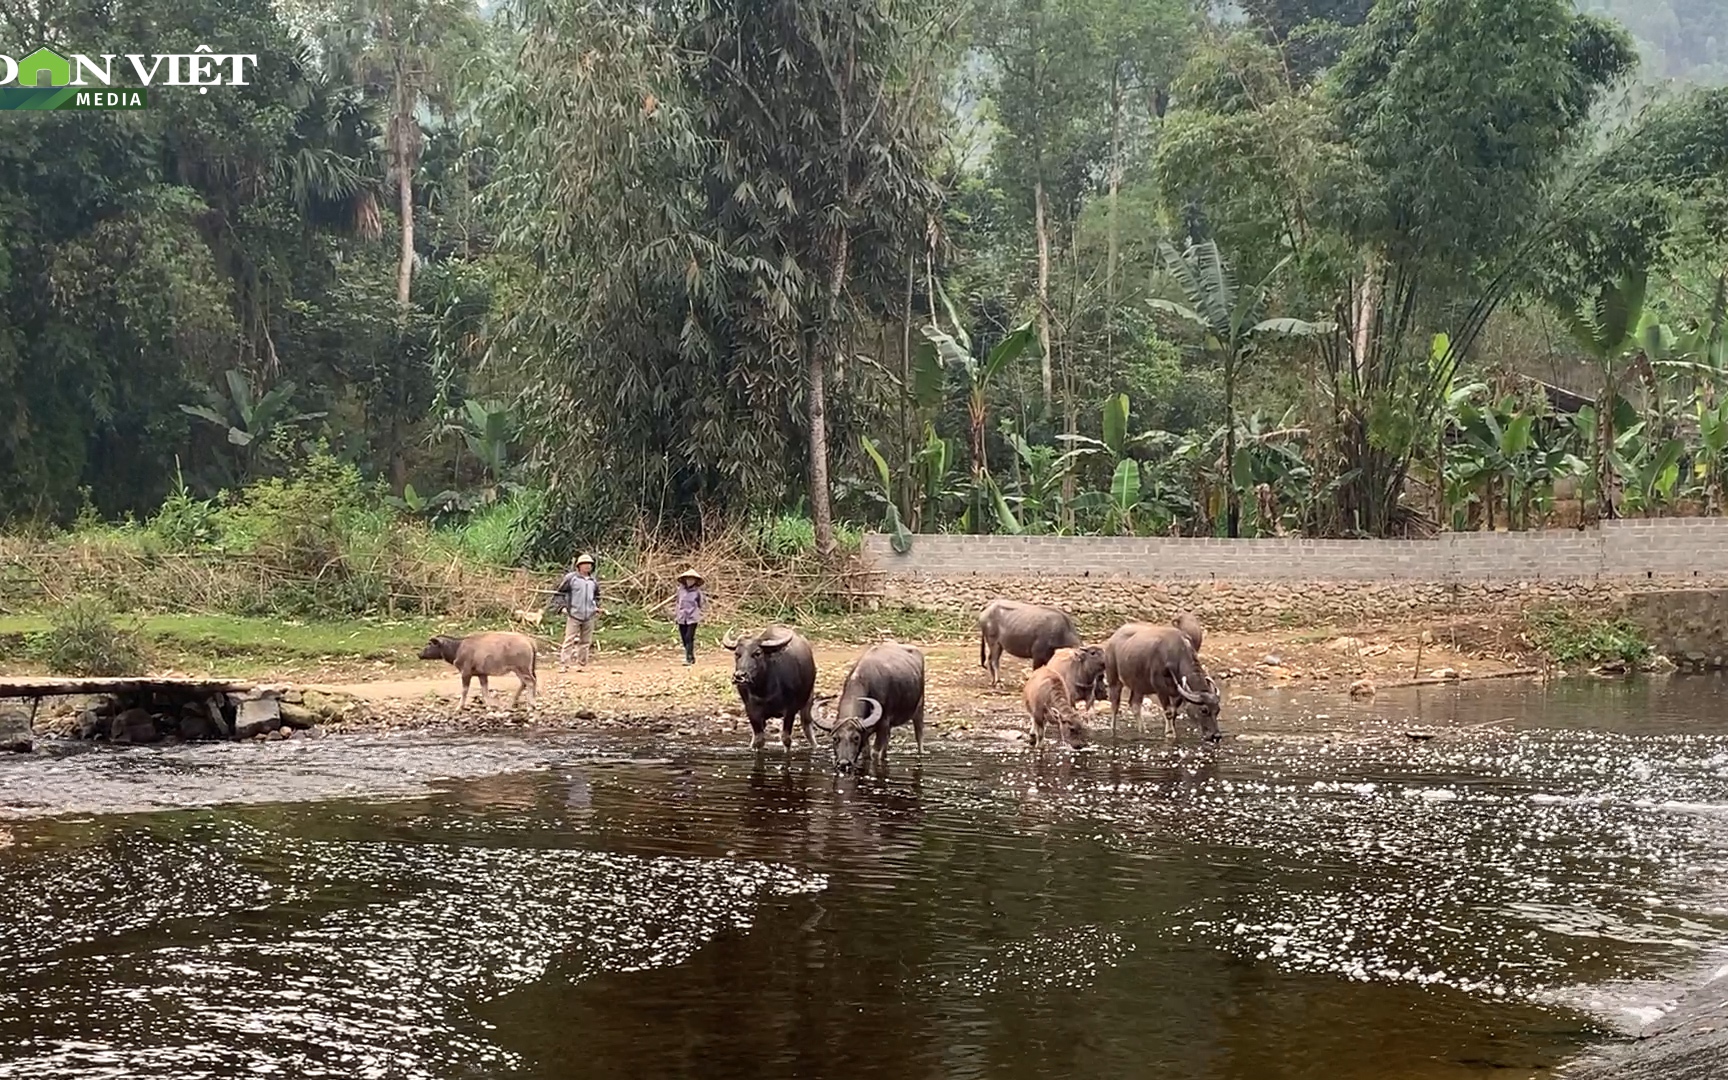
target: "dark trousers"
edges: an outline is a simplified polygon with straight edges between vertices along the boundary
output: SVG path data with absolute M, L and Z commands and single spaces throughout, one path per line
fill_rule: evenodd
M 696 624 L 679 624 L 678 628 L 681 641 L 685 651 L 687 661 L 694 662 L 695 656 L 695 650 Z

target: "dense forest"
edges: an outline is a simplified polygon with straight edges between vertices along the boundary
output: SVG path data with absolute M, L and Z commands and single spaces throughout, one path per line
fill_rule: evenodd
M 436 525 L 505 519 L 525 557 L 640 529 L 675 540 L 769 515 L 804 519 L 820 551 L 849 528 L 920 531 L 1394 535 L 1616 515 L 1717 512 L 1728 494 L 1728 190 L 1728 0 L 1249 0 L 1230 6 L 1176 0 L 452 0 L 0 0 L 3 38 L 86 52 L 255 52 L 256 80 L 204 94 L 168 85 L 136 112 L 6 112 L 0 127 L 0 522 L 28 531 L 222 509 L 269 485 L 348 483 L 382 511 Z

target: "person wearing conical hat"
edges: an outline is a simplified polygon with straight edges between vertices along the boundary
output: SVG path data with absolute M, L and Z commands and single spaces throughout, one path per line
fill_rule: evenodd
M 562 609 L 566 616 L 566 631 L 559 655 L 559 671 L 566 671 L 573 651 L 576 655 L 578 669 L 585 667 L 589 659 L 595 617 L 605 613 L 600 606 L 600 586 L 594 575 L 594 557 L 584 552 L 576 560 L 574 570 L 566 575 L 555 591 L 553 606 Z
M 706 598 L 702 588 L 703 576 L 693 568 L 687 568 L 678 575 L 675 594 L 666 604 L 672 608 L 673 620 L 677 626 L 685 654 L 685 666 L 692 666 L 695 662 L 695 640 L 697 627 L 705 613 Z

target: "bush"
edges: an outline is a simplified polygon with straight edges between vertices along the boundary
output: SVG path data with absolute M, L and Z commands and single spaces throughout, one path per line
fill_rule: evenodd
M 462 555 L 472 561 L 491 566 L 512 567 L 523 565 L 530 554 L 535 538 L 542 528 L 541 515 L 544 497 L 540 492 L 523 490 L 473 512 L 461 524 L 440 530 L 441 538 L 446 540 Z
M 252 484 L 217 513 L 224 548 L 268 556 L 277 564 L 306 574 L 317 574 L 342 557 L 348 540 L 356 533 L 381 533 L 389 527 L 390 517 L 382 508 L 382 493 L 364 481 L 355 465 L 342 463 L 320 448 L 291 478 L 275 478 Z
M 1641 629 L 1624 618 L 1594 619 L 1564 608 L 1544 608 L 1526 614 L 1527 639 L 1553 662 L 1560 665 L 1588 664 L 1592 667 L 1617 662 L 1631 669 L 1648 659 L 1652 650 Z
M 80 597 L 50 614 L 50 629 L 34 636 L 30 651 L 56 675 L 108 677 L 144 675 L 148 667 L 148 651 L 137 627 L 117 624 L 105 603 L 94 598 Z
M 147 536 L 153 536 L 165 550 L 181 553 L 208 548 L 218 540 L 219 530 L 216 506 L 212 501 L 193 498 L 177 466 L 175 483 L 168 497 L 148 523 Z
M 770 559 L 792 559 L 810 555 L 815 552 L 816 542 L 814 523 L 801 513 L 786 513 L 774 517 L 753 519 L 746 533 L 746 543 L 755 553 Z

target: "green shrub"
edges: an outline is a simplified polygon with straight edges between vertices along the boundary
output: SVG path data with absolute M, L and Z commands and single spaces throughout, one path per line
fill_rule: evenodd
M 1602 619 L 1589 617 L 1566 608 L 1550 607 L 1529 612 L 1526 616 L 1526 638 L 1554 663 L 1561 665 L 1587 664 L 1595 666 L 1617 661 L 1631 669 L 1650 657 L 1652 649 L 1640 628 L 1623 618 Z
M 100 677 L 145 675 L 148 667 L 148 650 L 137 626 L 119 626 L 105 601 L 81 596 L 50 614 L 50 629 L 33 636 L 30 652 L 55 674 Z
M 512 567 L 523 565 L 542 526 L 540 520 L 544 499 L 542 492 L 522 490 L 472 512 L 461 524 L 440 530 L 440 538 L 469 560 L 486 565 Z
M 376 485 L 367 485 L 356 466 L 341 462 L 320 447 L 291 477 L 267 479 L 250 485 L 217 512 L 223 546 L 229 550 L 268 555 L 285 566 L 313 574 L 341 555 L 346 537 L 354 531 L 379 531 L 388 526 L 389 518 Z
M 154 537 L 162 549 L 173 552 L 187 552 L 207 548 L 219 539 L 219 525 L 216 505 L 211 501 L 192 498 L 177 464 L 175 483 L 169 495 L 155 515 L 149 519 L 147 530 L 140 538 L 146 552 L 151 549 L 150 538 Z
M 801 513 L 788 513 L 773 517 L 756 519 L 751 522 L 746 533 L 746 544 L 758 554 L 773 559 L 792 559 L 810 555 L 817 549 L 814 523 Z

